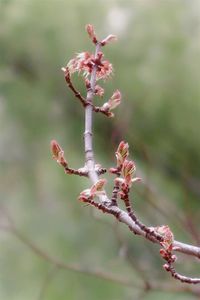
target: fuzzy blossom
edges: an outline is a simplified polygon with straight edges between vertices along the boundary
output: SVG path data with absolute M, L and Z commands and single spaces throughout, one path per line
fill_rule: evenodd
M 172 251 L 172 248 L 174 240 L 174 236 L 172 232 L 169 227 L 170 226 L 165 225 L 161 225 L 163 226 L 156 227 L 156 232 L 162 236 L 163 238 L 163 242 L 162 240 L 161 244 L 165 250 Z
M 96 78 L 97 80 L 102 79 L 108 79 L 111 75 L 113 71 L 112 64 L 107 60 L 103 60 L 103 54 L 102 52 L 98 52 L 96 57 L 92 54 L 88 52 L 81 52 L 76 55 L 75 58 L 71 59 L 68 63 L 66 68 L 67 68 L 69 70 L 70 74 L 77 72 L 80 74 L 82 72 L 84 77 L 87 78 L 92 72 L 95 66 L 96 66 Z M 61 68 L 64 70 L 65 68 Z
M 104 46 L 112 42 L 117 40 L 117 36 L 115 35 L 108 35 L 106 38 L 101 41 L 101 46 Z
M 109 79 L 113 72 L 113 68 L 111 63 L 107 60 L 101 60 L 101 62 L 97 65 L 97 69 L 96 76 L 97 80 L 102 79 L 107 80 L 105 79 Z
M 110 111 L 116 108 L 121 102 L 121 92 L 118 90 L 116 90 L 108 101 L 109 102 L 104 103 L 103 107 L 102 105 L 102 110 L 103 110 L 109 114 L 109 117 L 113 117 L 115 115 L 111 112 Z
M 90 200 L 94 199 L 95 196 L 98 196 L 105 195 L 104 186 L 106 183 L 106 179 L 99 179 L 90 189 L 86 189 L 80 193 L 79 198 L 79 200 L 85 201 L 83 200 L 90 199 Z
M 135 163 L 133 161 L 125 160 L 122 167 L 122 175 L 124 179 L 125 183 L 127 186 L 131 186 L 132 182 L 132 178 L 134 173 L 136 169 Z
M 53 155 L 53 160 L 54 158 L 57 162 L 58 163 L 64 167 L 67 167 L 68 165 L 68 164 L 64 156 L 64 152 L 56 140 L 52 140 L 51 143 L 51 151 Z
M 93 43 L 96 44 L 98 42 L 97 39 L 96 34 L 94 28 L 94 26 L 90 24 L 87 24 L 86 27 L 85 27 L 88 34 Z
M 123 164 L 126 158 L 128 157 L 129 153 L 129 147 L 128 143 L 127 143 L 123 141 L 121 141 L 118 147 L 116 152 L 115 153 L 117 160 L 117 165 L 118 167 L 122 167 Z
M 101 86 L 97 85 L 95 87 L 95 95 L 100 96 L 98 97 L 103 97 L 104 93 L 104 90 Z
M 70 74 L 72 74 L 76 72 L 81 73 L 79 72 L 84 72 L 84 76 L 87 77 L 91 72 L 94 65 L 94 60 L 93 62 L 94 56 L 88 52 L 80 52 L 82 53 L 78 53 L 75 58 L 72 59 L 68 62 L 67 67 L 69 70 Z

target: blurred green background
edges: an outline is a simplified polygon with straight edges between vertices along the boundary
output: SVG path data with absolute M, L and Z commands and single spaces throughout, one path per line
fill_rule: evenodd
M 119 141 L 123 139 L 129 142 L 131 155 L 135 159 L 139 175 L 144 179 L 132 192 L 134 206 L 140 219 L 148 225 L 168 224 L 175 234 L 176 239 L 199 245 L 200 147 L 199 131 L 200 109 L 200 2 L 196 0 L 144 0 L 140 1 L 72 0 L 0 0 L 0 167 L 0 197 L 1 203 L 0 230 L 0 299 L 7 300 L 108 299 L 113 300 L 128 299 L 200 299 L 192 291 L 172 292 L 176 289 L 183 289 L 188 287 L 174 281 L 162 268 L 163 261 L 159 258 L 159 247 L 131 234 L 123 224 L 117 225 L 112 217 L 99 215 L 76 201 L 79 192 L 88 187 L 88 180 L 66 175 L 51 158 L 49 147 L 50 140 L 54 138 L 62 145 L 70 165 L 76 168 L 84 165 L 83 140 L 84 112 L 67 87 L 60 69 L 78 52 L 93 49 L 85 31 L 85 23 L 94 24 L 98 36 L 103 37 L 111 33 L 118 35 L 118 42 L 105 47 L 105 55 L 114 65 L 115 73 L 113 78 L 104 84 L 107 99 L 117 87 L 123 94 L 122 105 L 116 111 L 116 117 L 111 120 L 99 114 L 95 115 L 94 138 L 96 160 L 106 167 L 114 166 L 114 152 Z M 137 286 L 130 287 L 111 281 L 54 267 L 6 229 L 8 224 L 8 213 L 20 232 L 46 253 L 66 263 L 75 263 L 86 270 L 96 268 L 132 282 Z M 180 255 L 176 269 L 188 275 L 199 275 L 199 267 L 194 260 Z M 137 287 L 153 281 L 161 287 L 145 290 Z M 74 76 L 76 86 L 85 94 L 80 77 Z

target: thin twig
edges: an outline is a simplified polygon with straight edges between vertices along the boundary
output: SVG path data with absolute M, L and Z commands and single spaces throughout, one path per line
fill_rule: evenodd
M 90 268 L 83 267 L 78 264 L 74 263 L 66 263 L 62 261 L 55 257 L 51 256 L 46 252 L 41 249 L 37 246 L 24 235 L 20 232 L 18 230 L 16 227 L 11 227 L 6 229 L 6 231 L 12 234 L 19 240 L 33 251 L 36 255 L 49 262 L 54 266 L 59 269 L 63 269 L 76 272 L 81 273 L 85 275 L 97 277 L 107 281 L 108 280 L 114 283 L 119 284 L 126 286 L 138 288 L 139 289 L 143 287 L 138 285 L 136 283 L 124 278 L 120 278 L 111 273 L 107 273 L 97 268 L 93 269 L 88 269 Z
M 75 87 L 73 85 L 71 80 L 70 73 L 67 67 L 66 68 L 62 68 L 62 69 L 64 72 L 65 79 L 69 88 L 70 88 L 75 96 L 75 97 L 79 99 L 83 106 L 84 107 L 88 106 L 87 105 L 87 102 L 85 98 L 81 95 L 79 91 L 77 91 Z
M 195 278 L 189 277 L 182 275 L 176 271 L 174 267 L 170 264 L 169 264 L 166 269 L 166 271 L 170 272 L 171 276 L 176 279 L 184 283 L 195 284 L 196 284 L 200 283 L 200 278 Z
M 58 271 L 58 268 L 55 266 L 54 266 L 50 268 L 46 275 L 44 279 L 44 281 L 41 287 L 41 291 L 40 289 L 38 300 L 43 300 L 45 293 L 52 279 L 55 275 L 56 271 Z
M 137 284 L 125 278 L 119 278 L 118 276 L 108 273 L 96 268 L 95 270 L 89 269 L 81 266 L 77 264 L 68 264 L 59 260 L 58 258 L 50 256 L 50 255 L 42 250 L 37 246 L 17 229 L 12 218 L 8 213 L 8 211 L 4 209 L 3 213 L 6 213 L 6 217 L 7 217 L 10 224 L 9 226 L 0 227 L 0 229 L 12 234 L 21 242 L 25 245 L 34 253 L 39 257 L 48 262 L 52 264 L 55 268 L 67 270 L 77 272 L 87 276 L 92 276 L 124 286 L 140 289 L 142 290 L 145 289 L 145 286 Z M 172 284 L 167 283 L 163 283 L 156 281 L 149 282 L 149 287 L 153 290 L 172 292 L 187 292 L 199 297 L 200 293 L 200 289 L 195 287 L 191 288 L 190 286 L 183 286 Z

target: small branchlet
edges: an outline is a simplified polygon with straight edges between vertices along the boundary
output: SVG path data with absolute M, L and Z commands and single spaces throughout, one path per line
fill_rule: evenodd
M 111 205 L 114 206 L 118 206 L 117 203 L 117 199 L 120 187 L 120 183 L 117 181 L 115 181 L 115 182 L 112 193 L 111 201 Z
M 71 89 L 74 94 L 76 98 L 78 98 L 84 107 L 87 105 L 86 99 L 80 94 L 81 93 L 77 91 L 72 83 L 70 75 L 70 72 L 68 67 L 64 68 L 64 67 L 61 69 L 64 73 L 65 79 L 67 83 L 69 88 Z
M 69 167 L 64 155 L 64 151 L 63 150 L 56 140 L 52 140 L 50 146 L 52 154 L 53 154 L 52 157 L 57 163 L 63 167 L 66 174 L 71 175 L 76 175 L 81 176 L 88 177 L 88 173 L 89 175 L 88 169 L 86 165 L 82 168 L 76 169 L 78 170 Z M 99 176 L 105 173 L 108 171 L 99 164 L 96 164 L 95 166 L 95 170 L 98 175 Z

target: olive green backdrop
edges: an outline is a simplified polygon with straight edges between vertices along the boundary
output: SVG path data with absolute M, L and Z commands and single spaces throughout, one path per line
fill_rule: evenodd
M 112 33 L 118 35 L 118 42 L 105 47 L 105 56 L 114 64 L 114 77 L 104 84 L 107 98 L 117 87 L 123 94 L 122 105 L 116 111 L 116 117 L 111 120 L 101 115 L 95 115 L 94 128 L 95 156 L 97 161 L 108 167 L 114 164 L 114 152 L 119 141 L 123 139 L 129 142 L 131 155 L 138 167 L 138 173 L 145 182 L 135 187 L 132 196 L 138 216 L 148 225 L 168 224 L 175 234 L 176 239 L 199 245 L 200 149 L 199 128 L 200 110 L 200 1 L 156 0 L 127 1 L 57 0 L 0 0 L 0 198 L 1 204 L 0 227 L 5 228 L 7 224 L 5 209 L 11 215 L 18 229 L 36 245 L 50 255 L 68 263 L 76 263 L 87 270 L 97 268 L 142 285 L 145 279 L 164 283 L 177 284 L 162 268 L 163 263 L 159 256 L 159 248 L 131 234 L 124 225 L 116 226 L 112 217 L 96 214 L 100 220 L 96 220 L 89 207 L 85 207 L 76 200 L 79 192 L 88 187 L 88 180 L 65 175 L 62 170 L 51 158 L 49 147 L 50 140 L 56 138 L 63 147 L 70 165 L 78 168 L 84 164 L 83 140 L 84 114 L 82 108 L 66 86 L 61 69 L 75 53 L 93 49 L 85 31 L 85 24 L 93 23 L 100 38 Z M 127 287 L 115 282 L 60 269 L 52 269 L 52 265 L 37 255 L 27 246 L 5 230 L 0 230 L 0 299 L 7 300 L 108 299 L 113 300 L 128 299 L 196 299 L 191 294 L 156 290 L 145 293 L 136 287 Z M 187 275 L 199 275 L 199 268 L 195 261 L 181 256 L 176 267 Z M 85 94 L 80 78 L 74 75 L 77 87 Z

